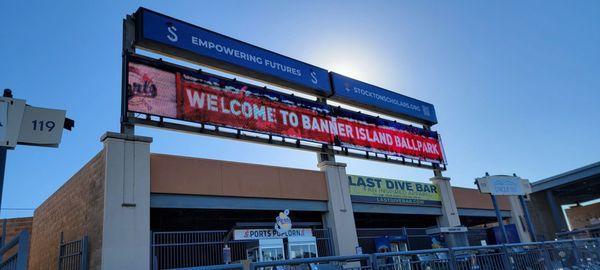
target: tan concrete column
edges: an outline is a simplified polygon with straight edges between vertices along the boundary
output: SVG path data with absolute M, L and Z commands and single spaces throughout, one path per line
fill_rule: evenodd
M 437 218 L 437 224 L 441 231 L 448 231 L 444 233 L 446 238 L 446 243 L 448 247 L 468 246 L 468 240 L 466 230 L 462 230 L 465 228 L 457 228 L 462 226 L 461 225 L 455 200 L 450 182 L 450 178 L 439 176 L 437 176 L 430 179 L 438 188 L 442 202 L 442 215 Z
M 511 209 L 511 223 L 515 224 L 520 238 L 522 242 L 531 242 L 531 238 L 529 233 L 526 228 L 527 228 L 527 224 L 524 224 L 525 220 L 524 211 L 521 206 L 518 196 L 507 196 L 508 198 Z
M 442 216 L 439 216 L 437 222 L 439 227 L 453 227 L 461 225 L 458 213 L 457 206 L 455 201 L 450 182 L 450 178 L 446 177 L 434 177 L 430 179 L 433 184 L 437 186 L 439 191 L 442 202 Z
M 356 228 L 353 210 L 350 195 L 348 180 L 345 169 L 346 164 L 329 161 L 322 161 L 317 166 L 325 173 L 329 198 L 328 205 L 328 211 L 325 215 L 326 225 L 331 228 L 334 246 L 336 255 L 352 255 L 356 254 L 356 248 L 358 245 L 358 241 Z
M 104 144 L 105 160 L 106 164 L 105 173 L 103 221 L 101 260 L 101 269 L 150 269 L 150 144 L 153 138 L 108 132 L 100 138 Z

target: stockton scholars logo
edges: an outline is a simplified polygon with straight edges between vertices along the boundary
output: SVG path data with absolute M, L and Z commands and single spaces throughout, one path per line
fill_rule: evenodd
M 288 215 L 289 215 L 289 210 L 287 209 L 283 211 L 285 212 L 280 212 L 278 216 L 276 218 L 276 222 L 274 228 L 279 234 L 286 234 L 292 228 L 292 224 L 291 220 Z
M 316 76 L 317 75 L 316 72 L 311 70 L 310 74 L 311 78 L 311 82 L 314 84 L 317 84 L 318 82 L 318 80 Z
M 345 82 L 344 85 L 344 89 L 348 92 L 350 92 L 351 91 L 350 86 L 351 85 L 347 82 Z
M 169 22 L 168 24 L 167 22 L 167 30 L 169 33 L 167 34 L 167 38 L 172 42 L 177 42 L 178 40 L 178 35 L 176 34 L 177 28 Z

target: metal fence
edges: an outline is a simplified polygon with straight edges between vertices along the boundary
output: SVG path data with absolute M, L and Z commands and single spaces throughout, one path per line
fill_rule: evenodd
M 359 244 L 362 248 L 364 253 L 377 253 L 375 241 L 383 235 L 392 237 L 395 236 L 406 237 L 406 242 L 408 250 L 415 250 L 430 249 L 432 245 L 431 235 L 426 234 L 427 228 L 411 228 L 406 227 L 402 228 L 358 228 L 357 233 Z M 470 246 L 480 246 L 483 240 L 487 240 L 487 233 L 485 228 L 469 228 L 468 233 L 467 231 L 468 242 Z
M 9 242 L 5 244 L 0 247 L 0 270 L 26 270 L 28 261 L 29 249 L 29 232 L 23 230 L 20 234 L 15 237 Z
M 450 249 L 425 250 L 401 253 L 392 253 L 374 254 L 374 262 L 379 269 L 393 270 L 408 269 L 429 269 L 433 270 L 442 269 L 458 270 L 467 269 L 489 270 L 496 269 L 512 270 L 575 269 L 600 269 L 600 239 L 588 239 L 586 240 L 572 240 L 548 242 L 527 243 L 500 245 L 472 247 L 462 247 Z
M 357 228 L 357 233 L 359 245 L 362 247 L 364 253 L 373 253 L 377 252 L 376 247 L 376 240 L 382 236 L 397 237 L 406 237 L 406 242 L 408 250 L 421 249 L 425 249 L 431 247 L 431 237 L 426 234 L 426 229 L 422 228 L 409 228 L 405 227 L 403 228 Z
M 58 270 L 88 270 L 88 238 L 89 237 L 85 236 L 81 239 L 73 241 L 67 242 L 63 242 L 61 234 L 61 242 L 59 248 Z
M 596 224 L 588 227 L 577 229 L 571 231 L 559 233 L 555 234 L 558 239 L 568 239 L 595 238 L 599 238 L 600 236 L 600 224 Z
M 236 270 L 240 269 L 259 270 L 339 270 L 343 269 L 388 270 L 537 270 L 600 269 L 600 239 L 591 239 L 571 240 L 486 246 L 450 248 L 369 254 L 350 256 L 340 256 L 265 262 L 250 263 L 246 268 L 241 263 L 206 267 L 184 268 L 191 270 Z
M 360 254 L 362 255 L 344 256 L 338 256 L 318 258 L 311 258 L 282 261 L 258 262 L 249 264 L 249 270 L 329 270 L 373 270 L 374 265 L 372 261 L 372 256 L 367 254 Z
M 152 261 L 153 269 L 165 269 L 216 265 L 223 264 L 223 248 L 227 245 L 230 249 L 232 262 L 245 260 L 247 255 L 246 250 L 257 241 L 251 240 L 229 240 L 231 231 L 221 230 L 219 231 L 189 231 L 167 232 L 153 232 L 151 245 L 152 253 Z M 319 256 L 331 256 L 334 254 L 330 229 L 314 229 L 312 230 L 317 242 L 317 248 Z

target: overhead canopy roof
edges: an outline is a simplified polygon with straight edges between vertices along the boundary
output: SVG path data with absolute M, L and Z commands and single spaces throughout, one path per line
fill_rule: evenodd
M 535 193 L 550 190 L 564 203 L 572 203 L 589 201 L 600 197 L 600 161 L 592 164 L 560 174 L 532 183 L 532 192 Z

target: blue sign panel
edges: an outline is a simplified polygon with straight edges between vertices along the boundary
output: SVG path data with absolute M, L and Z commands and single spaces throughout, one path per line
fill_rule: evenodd
M 431 125 L 437 123 L 437 119 L 433 105 L 422 101 L 399 94 L 376 86 L 353 79 L 330 71 L 330 75 L 334 94 L 331 99 L 342 102 L 361 107 L 375 111 L 389 114 L 417 122 Z
M 331 88 L 327 71 L 323 69 L 255 46 L 211 31 L 155 12 L 141 8 L 136 15 L 136 45 L 175 57 L 205 64 L 224 70 L 272 83 L 322 96 L 331 96 Z

